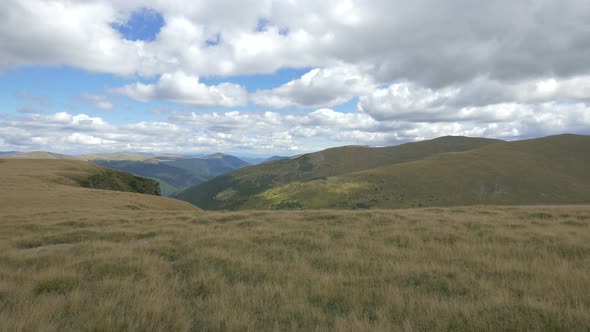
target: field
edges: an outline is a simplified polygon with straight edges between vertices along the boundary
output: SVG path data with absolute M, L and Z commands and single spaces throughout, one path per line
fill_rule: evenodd
M 530 330 L 587 331 L 590 327 L 590 206 L 481 207 L 428 209 L 345 211 L 280 211 L 236 212 L 160 211 L 153 209 L 93 209 L 83 206 L 76 209 L 45 208 L 32 210 L 1 208 L 0 213 L 0 331 L 160 330 L 165 331 L 269 330 L 403 330 L 407 331 L 440 330 L 468 331 Z

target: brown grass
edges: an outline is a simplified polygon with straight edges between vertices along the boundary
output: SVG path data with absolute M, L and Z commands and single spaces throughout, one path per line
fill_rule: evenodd
M 0 211 L 14 211 L 18 210 L 29 211 L 33 210 L 37 212 L 44 211 L 97 210 L 157 210 L 192 211 L 199 210 L 194 205 L 167 198 L 133 193 L 81 188 L 77 179 L 91 176 L 105 168 L 83 161 L 69 160 L 30 159 L 0 159 Z
M 590 206 L 570 206 L 566 207 L 485 207 L 384 211 L 328 211 L 211 213 L 183 211 L 110 211 L 90 210 L 0 211 L 0 330 L 14 331 L 153 330 L 169 331 L 214 330 L 447 330 L 541 330 L 584 331 L 590 329 Z
M 482 207 L 380 211 L 325 211 L 207 213 L 175 200 L 152 196 L 72 187 L 68 177 L 93 171 L 89 164 L 77 161 L 0 161 L 0 331 L 100 331 L 341 330 L 470 331 L 527 330 L 584 331 L 590 330 L 590 206 L 532 207 Z

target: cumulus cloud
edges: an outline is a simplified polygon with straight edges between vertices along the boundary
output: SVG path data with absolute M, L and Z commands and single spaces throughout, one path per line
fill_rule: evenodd
M 168 73 L 180 70 L 205 75 L 236 75 L 248 73 L 270 73 L 281 67 L 327 67 L 335 63 L 362 64 L 370 65 L 374 76 L 380 81 L 407 80 L 432 88 L 468 81 L 486 75 L 501 81 L 521 80 L 550 75 L 561 78 L 589 71 L 590 47 L 587 26 L 590 16 L 590 3 L 582 0 L 555 0 L 531 2 L 504 0 L 476 3 L 466 0 L 443 2 L 432 0 L 416 0 L 410 5 L 401 0 L 340 1 L 279 1 L 255 0 L 241 1 L 238 7 L 234 1 L 163 1 L 159 0 L 131 1 L 57 1 L 9 0 L 4 2 L 0 18 L 0 62 L 4 68 L 29 64 L 68 65 L 100 72 L 149 75 Z M 123 25 L 132 11 L 140 8 L 151 8 L 163 16 L 165 24 L 153 41 L 127 40 L 112 28 L 113 21 Z M 257 29 L 261 17 L 266 23 L 263 29 Z M 219 40 L 214 46 L 206 41 Z
M 427 122 L 448 121 L 463 121 L 468 120 L 484 122 L 497 121 L 503 121 L 518 115 L 519 110 L 541 108 L 543 104 L 556 104 L 565 103 L 570 104 L 587 103 L 590 99 L 590 76 L 580 76 L 567 79 L 561 79 L 551 78 L 502 84 L 500 82 L 487 79 L 477 79 L 467 84 L 455 85 L 437 89 L 429 88 L 410 82 L 402 82 L 393 84 L 385 88 L 375 90 L 359 98 L 358 109 L 370 115 L 377 120 L 398 120 Z
M 490 121 L 481 121 L 468 116 L 452 121 L 447 119 L 422 121 L 398 120 L 378 120 L 364 112 L 348 113 L 325 109 L 304 113 L 290 113 L 263 111 L 201 113 L 174 111 L 165 119 L 150 122 L 144 121 L 128 124 L 113 124 L 99 117 L 61 112 L 47 115 L 33 114 L 6 117 L 0 121 L 0 150 L 49 150 L 68 153 L 99 151 L 192 152 L 207 152 L 220 151 L 253 154 L 294 154 L 313 151 L 339 145 L 356 144 L 378 146 L 390 145 L 448 135 L 482 136 L 510 139 L 542 136 L 566 132 L 587 133 L 590 126 L 590 106 L 580 103 L 543 102 L 535 105 L 508 103 L 480 107 L 474 112 L 490 114 Z
M 279 87 L 269 90 L 261 90 L 253 94 L 252 99 L 254 103 L 277 108 L 283 108 L 289 106 L 296 106 L 307 108 L 328 107 L 344 103 L 348 101 L 355 96 L 364 94 L 370 92 L 375 85 L 371 77 L 366 74 L 362 69 L 354 66 L 344 65 L 336 67 L 320 68 L 314 69 L 305 74 L 300 78 L 289 82 Z
M 163 100 L 198 107 L 229 107 L 245 105 L 247 102 L 247 93 L 245 89 L 237 84 L 227 83 L 223 83 L 212 86 L 208 86 L 200 82 L 198 77 L 185 74 L 182 72 L 176 72 L 172 74 L 163 74 L 156 84 L 149 84 L 137 83 L 129 85 L 116 89 L 115 91 L 141 102 L 146 102 L 154 100 Z

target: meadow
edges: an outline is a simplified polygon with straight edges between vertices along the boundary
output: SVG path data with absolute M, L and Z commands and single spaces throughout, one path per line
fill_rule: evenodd
M 511 207 L 478 206 L 446 208 L 342 211 L 333 210 L 221 212 L 136 210 L 62 209 L 49 207 L 27 211 L 0 209 L 0 331 L 133 331 L 316 330 L 366 331 L 389 330 L 414 331 L 490 331 L 513 330 L 586 331 L 590 329 L 590 206 L 545 206 Z

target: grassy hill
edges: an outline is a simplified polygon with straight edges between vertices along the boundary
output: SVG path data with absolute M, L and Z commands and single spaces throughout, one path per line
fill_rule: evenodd
M 34 151 L 32 152 L 20 152 L 12 154 L 2 155 L 2 158 L 11 159 L 59 159 L 74 160 L 78 159 L 77 157 L 68 155 L 60 154 L 44 151 Z
M 254 196 L 242 204 L 241 208 L 388 208 L 485 204 L 569 204 L 590 203 L 590 136 L 562 135 L 538 139 L 495 144 L 464 152 L 444 154 L 435 159 L 420 160 L 306 182 L 297 182 L 275 187 Z
M 4 189 L 0 192 L 0 209 L 33 209 L 38 210 L 59 208 L 65 210 L 94 209 L 179 209 L 183 210 L 196 208 L 183 202 L 157 196 L 159 192 L 159 187 L 156 181 L 135 176 L 129 173 L 109 169 L 78 160 L 34 159 L 19 159 L 0 159 L 0 181 Z
M 170 196 L 192 186 L 199 184 L 220 175 L 248 165 L 248 163 L 236 157 L 219 153 L 197 158 L 191 158 L 179 155 L 156 155 L 127 152 L 103 153 L 79 155 L 75 156 L 60 154 L 44 151 L 37 151 L 33 152 L 5 154 L 1 158 L 12 159 L 46 159 L 79 160 L 88 161 L 97 165 L 132 173 L 139 176 L 159 181 L 162 195 Z
M 250 164 L 236 157 L 228 155 L 217 154 L 200 158 L 184 158 L 164 161 L 165 164 L 200 174 L 208 179 L 210 179 L 218 175 L 227 173 L 232 171 L 249 165 Z
M 428 158 L 435 158 L 443 153 L 469 150 L 502 141 L 482 138 L 454 137 L 449 136 L 436 139 L 390 147 L 376 148 L 361 146 L 350 146 L 340 147 L 248 167 L 232 172 L 186 190 L 175 196 L 181 199 L 190 202 L 206 209 L 237 209 L 247 207 L 253 207 L 252 199 L 259 201 L 258 195 L 270 189 L 279 187 L 290 183 L 305 182 L 324 179 L 331 177 L 374 168 Z

